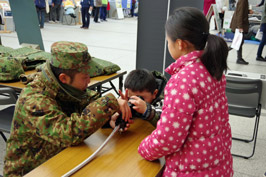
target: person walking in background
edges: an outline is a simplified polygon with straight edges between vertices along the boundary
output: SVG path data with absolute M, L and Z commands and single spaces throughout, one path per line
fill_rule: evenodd
M 131 3 L 131 17 L 134 17 L 134 11 L 136 3 L 136 0 L 132 0 Z
M 59 22 L 60 18 L 60 14 L 61 8 L 62 0 L 52 0 L 52 20 L 55 22 Z
M 221 20 L 221 28 L 223 28 L 224 15 L 225 11 L 227 8 L 225 4 L 225 0 L 216 0 L 216 4 L 219 15 L 219 17 Z
M 87 29 L 89 28 L 90 22 L 90 17 L 91 13 L 90 15 L 89 11 L 92 11 L 93 5 L 93 0 L 81 0 L 80 5 L 81 3 L 81 8 L 82 22 L 82 26 L 79 28 Z
M 35 4 L 38 16 L 39 24 L 41 29 L 44 28 L 44 24 L 46 9 L 46 4 L 45 0 L 35 0 Z
M 232 140 L 231 129 L 229 122 L 228 105 L 225 91 L 226 85 L 226 78 L 224 74 L 228 68 L 227 65 L 228 47 L 225 41 L 220 37 L 209 33 L 209 24 L 203 13 L 198 9 L 190 7 L 184 7 L 175 10 L 168 19 L 165 26 L 169 53 L 175 61 L 164 70 L 171 75 L 164 90 L 164 102 L 161 115 L 156 128 L 151 134 L 143 140 L 139 146 L 138 151 L 141 156 L 147 160 L 152 161 L 165 156 L 165 167 L 162 176 L 172 176 L 179 177 L 184 176 L 197 177 L 216 176 L 233 177 L 233 159 L 231 153 Z
M 262 14 L 261 22 L 260 31 L 262 31 L 263 32 L 262 39 L 260 42 L 258 49 L 257 54 L 256 60 L 258 61 L 262 61 L 266 62 L 266 58 L 262 57 L 262 53 L 264 46 L 266 42 L 266 5 L 264 1 L 265 0 L 261 0 L 263 1 L 258 5 L 256 6 L 262 6 L 260 5 L 264 4 Z
M 100 9 L 100 17 L 101 21 L 108 21 L 106 20 L 107 12 L 107 8 L 108 0 L 102 0 L 102 5 Z
M 248 33 L 249 27 L 248 15 L 249 11 L 249 5 L 248 0 L 238 0 L 234 14 L 231 21 L 230 27 L 233 33 L 237 29 L 239 29 L 239 32 L 243 33 L 243 36 L 241 44 L 239 49 L 237 52 L 237 59 L 236 63 L 239 64 L 247 65 L 250 63 L 246 61 L 245 61 L 242 56 L 242 49 L 244 42 L 244 35 Z
M 94 10 L 95 8 L 94 17 L 94 22 L 97 23 L 101 23 L 98 21 L 100 9 L 102 5 L 102 0 L 94 0 Z
M 52 19 L 52 0 L 48 0 L 49 8 L 48 19 L 49 17 L 49 23 L 52 22 L 53 22 Z

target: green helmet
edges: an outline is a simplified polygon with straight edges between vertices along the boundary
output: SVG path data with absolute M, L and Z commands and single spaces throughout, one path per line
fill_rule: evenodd
M 76 70 L 83 73 L 89 73 L 89 68 L 90 70 L 89 63 L 90 59 L 91 61 L 91 56 L 89 55 L 87 46 L 84 44 L 76 42 L 60 41 L 52 44 L 51 49 L 51 53 L 52 57 L 50 62 L 52 66 L 63 69 L 69 69 Z
M 24 72 L 24 71 L 21 64 L 21 61 L 13 57 L 1 57 L 0 60 L 0 81 L 5 81 L 18 80 L 20 75 L 25 73 Z

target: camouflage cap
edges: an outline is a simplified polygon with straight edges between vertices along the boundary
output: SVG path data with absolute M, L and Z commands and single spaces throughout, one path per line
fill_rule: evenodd
M 24 74 L 23 66 L 22 68 L 21 61 L 19 59 L 12 57 L 1 57 L 0 60 L 0 81 L 8 81 L 15 80 L 19 79 L 19 75 Z
M 89 63 L 91 57 L 88 52 L 88 49 L 86 45 L 81 43 L 75 42 L 64 41 L 60 41 L 52 44 L 51 49 L 51 60 L 50 62 L 52 66 L 63 69 L 69 69 L 76 70 L 83 73 L 89 73 L 89 68 L 90 70 Z

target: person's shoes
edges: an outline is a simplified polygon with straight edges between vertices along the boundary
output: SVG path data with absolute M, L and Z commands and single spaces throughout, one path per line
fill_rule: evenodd
M 96 23 L 101 23 L 98 21 L 93 21 Z
M 82 26 L 79 28 L 84 28 L 84 26 Z
M 228 48 L 228 51 L 231 51 L 233 49 L 230 45 Z
M 71 14 L 69 15 L 73 18 L 76 18 L 76 15 L 75 14 Z
M 88 29 L 88 27 L 83 27 L 83 29 Z
M 246 62 L 242 57 L 241 59 L 237 59 L 236 63 L 239 64 L 248 65 L 249 63 L 250 62 Z
M 106 19 L 104 20 L 102 21 L 104 21 L 108 22 L 107 21 Z
M 55 23 L 55 21 L 51 20 L 53 21 L 49 21 L 49 23 Z
M 266 62 L 266 58 L 264 58 L 261 56 L 257 56 L 256 60 L 258 61 L 262 61 Z
M 45 27 L 40 26 L 40 29 L 43 29 Z
M 103 22 L 103 19 L 102 19 L 99 21 Z

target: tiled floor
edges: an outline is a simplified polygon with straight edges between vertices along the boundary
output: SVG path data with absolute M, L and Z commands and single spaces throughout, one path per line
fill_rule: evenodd
M 122 70 L 130 71 L 136 68 L 136 48 L 137 26 L 137 18 L 129 18 L 122 20 L 116 20 L 108 19 L 108 22 L 105 22 L 97 24 L 92 22 L 89 30 L 80 29 L 79 26 L 70 26 L 58 24 L 50 24 L 46 23 L 44 29 L 41 30 L 46 51 L 50 52 L 50 47 L 53 42 L 61 40 L 76 41 L 84 43 L 88 46 L 89 52 L 93 56 L 108 60 L 119 65 Z M 240 158 L 234 158 L 234 165 L 235 177 L 262 177 L 266 171 L 266 127 L 266 112 L 264 109 L 262 112 L 259 130 L 256 153 L 253 158 L 247 160 Z M 236 64 L 236 51 L 232 51 L 229 53 L 228 62 L 229 68 L 232 70 L 260 73 L 266 74 L 266 62 L 259 62 L 255 60 L 258 45 L 246 44 L 245 43 L 243 53 L 244 57 L 250 64 L 246 66 Z M 251 134 L 249 130 L 251 124 L 249 120 L 237 119 L 233 117 L 230 120 L 232 128 L 233 136 L 245 136 Z M 3 45 L 18 48 L 19 45 L 16 33 L 12 33 L 10 34 L 1 34 L 2 41 Z M 243 153 L 250 152 L 251 148 L 250 144 L 234 142 L 232 151 L 234 152 Z M 1 137 L 0 139 L 0 174 L 2 174 L 3 162 L 3 157 L 5 153 L 5 143 Z M 266 48 L 264 51 L 264 57 L 266 53 Z

